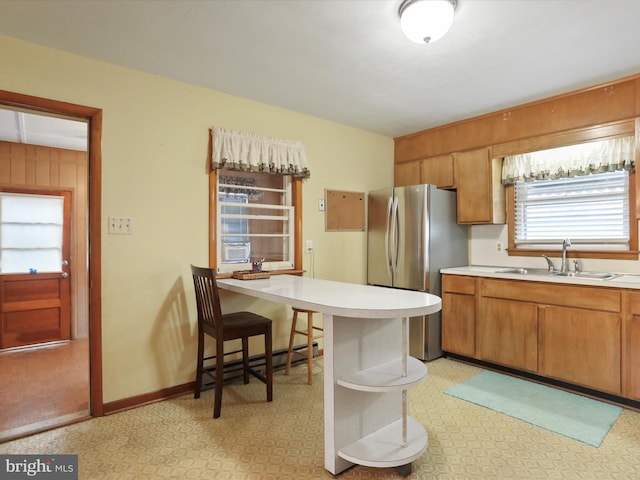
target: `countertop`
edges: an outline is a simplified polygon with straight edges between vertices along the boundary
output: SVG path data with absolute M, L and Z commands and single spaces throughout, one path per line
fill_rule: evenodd
M 347 283 L 288 275 L 274 275 L 267 279 L 249 280 L 241 280 L 230 278 L 217 280 L 218 287 L 224 289 L 280 303 L 285 303 L 297 308 L 309 309 L 338 316 L 370 318 L 388 318 L 427 315 L 441 310 L 441 299 L 437 296 L 422 292 Z
M 624 273 L 608 272 L 618 276 L 607 280 L 588 278 L 556 276 L 550 274 L 541 269 L 531 269 L 524 267 L 530 273 L 514 273 L 504 272 L 504 270 L 515 269 L 520 267 L 496 266 L 483 266 L 472 265 L 468 266 L 441 269 L 441 274 L 447 274 L 509 279 L 518 280 L 580 285 L 590 285 L 595 286 L 617 288 L 640 289 L 640 275 Z

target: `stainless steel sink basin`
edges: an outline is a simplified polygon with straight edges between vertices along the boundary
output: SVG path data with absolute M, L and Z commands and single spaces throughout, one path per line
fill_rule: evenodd
M 555 276 L 563 276 L 568 277 L 583 278 L 603 280 L 609 280 L 617 277 L 620 275 L 609 273 L 587 272 L 553 272 L 552 275 Z
M 504 269 L 500 269 L 495 271 L 495 273 L 520 274 L 521 275 L 547 275 L 551 273 L 547 269 L 529 268 L 508 268 Z
M 610 280 L 619 277 L 619 274 L 592 272 L 572 272 L 574 271 L 567 272 L 549 271 L 548 269 L 528 268 L 506 268 L 495 270 L 495 273 L 499 273 L 523 275 L 535 275 L 556 276 L 563 277 L 582 278 L 600 280 Z

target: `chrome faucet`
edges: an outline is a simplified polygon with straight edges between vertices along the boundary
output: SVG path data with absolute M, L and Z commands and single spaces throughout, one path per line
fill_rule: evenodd
M 548 267 L 548 271 L 551 272 L 555 272 L 556 270 L 556 269 L 552 261 L 548 256 L 544 255 L 541 256 L 547 261 Z
M 569 270 L 568 262 L 567 257 L 567 247 L 571 247 L 571 242 L 568 238 L 563 240 L 562 247 L 562 255 L 561 272 L 568 272 Z

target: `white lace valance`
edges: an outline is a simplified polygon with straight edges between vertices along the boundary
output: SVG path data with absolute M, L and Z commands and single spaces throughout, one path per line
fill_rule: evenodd
M 260 136 L 249 133 L 214 127 L 210 130 L 212 145 L 211 165 L 213 169 L 223 169 L 291 175 L 306 178 L 310 176 L 304 144 L 300 142 Z
M 617 138 L 557 148 L 504 157 L 502 173 L 502 183 L 508 185 L 520 180 L 527 181 L 568 177 L 626 169 L 633 170 L 635 166 L 635 148 L 634 135 Z

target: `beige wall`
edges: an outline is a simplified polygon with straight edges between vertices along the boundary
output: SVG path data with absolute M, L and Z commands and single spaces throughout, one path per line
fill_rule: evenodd
M 263 104 L 0 36 L 0 89 L 103 109 L 103 233 L 102 244 L 103 302 L 103 354 L 104 402 L 109 402 L 192 381 L 194 377 L 195 351 L 195 313 L 189 263 L 206 264 L 208 256 L 208 181 L 206 171 L 208 128 L 214 125 L 266 135 L 302 141 L 306 145 L 312 176 L 303 186 L 303 237 L 315 243 L 315 277 L 361 283 L 365 281 L 366 238 L 363 232 L 328 233 L 324 231 L 324 214 L 317 210 L 317 200 L 323 197 L 325 188 L 362 192 L 393 185 L 393 139 Z M 272 315 L 276 321 L 274 349 L 286 345 L 290 314 L 286 307 L 237 296 L 227 297 L 228 309 L 245 308 Z M 106 235 L 107 216 L 127 216 L 134 220 L 133 236 Z M 310 268 L 310 255 L 304 255 L 305 267 Z

